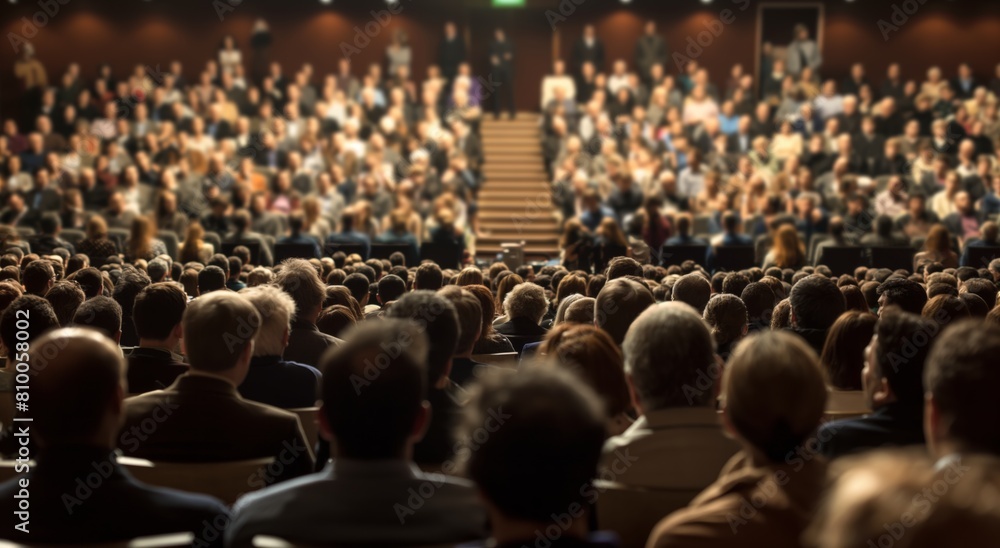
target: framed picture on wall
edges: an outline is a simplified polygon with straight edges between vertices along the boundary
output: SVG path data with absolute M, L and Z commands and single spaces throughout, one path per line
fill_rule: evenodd
M 773 77 L 777 65 L 784 68 L 783 73 L 799 78 L 803 69 L 811 71 L 812 77 L 818 80 L 822 67 L 822 53 L 824 18 L 824 6 L 820 1 L 812 2 L 764 2 L 758 5 L 756 52 L 756 72 L 762 99 L 777 96 L 780 101 L 781 81 Z

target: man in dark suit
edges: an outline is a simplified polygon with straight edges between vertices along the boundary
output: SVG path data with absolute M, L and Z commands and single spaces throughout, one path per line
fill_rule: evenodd
M 464 40 L 458 35 L 457 28 L 454 22 L 449 21 L 445 23 L 444 32 L 445 35 L 440 47 L 438 61 L 442 75 L 447 79 L 449 84 L 452 82 L 457 74 L 459 65 L 466 60 L 466 49 Z
M 755 136 L 752 131 L 752 126 L 753 122 L 750 116 L 740 116 L 737 132 L 727 136 L 726 145 L 726 150 L 727 154 L 734 154 L 743 155 L 749 153 L 752 147 L 752 141 Z
M 509 112 L 509 116 L 512 120 L 516 114 L 514 95 L 515 91 L 513 79 L 514 75 L 514 69 L 513 65 L 514 51 L 513 47 L 502 28 L 496 28 L 494 40 L 490 46 L 491 77 L 495 86 L 493 93 L 494 115 L 498 120 L 502 109 L 502 103 L 506 103 Z
M 182 321 L 184 348 L 192 369 L 167 388 L 130 398 L 125 403 L 125 418 L 118 445 L 128 455 L 163 462 L 206 462 L 235 461 L 271 457 L 285 466 L 278 473 L 268 473 L 262 480 L 268 483 L 309 473 L 313 467 L 313 458 L 297 415 L 270 406 L 243 399 L 235 388 L 246 378 L 253 351 L 253 340 L 260 328 L 261 316 L 249 301 L 235 293 L 227 291 L 215 291 L 192 301 L 185 311 Z
M 69 328 L 50 332 L 31 345 L 31 363 L 46 363 L 45 367 L 36 368 L 31 381 L 31 417 L 30 430 L 40 443 L 35 465 L 23 467 L 28 473 L 0 484 L 0 496 L 11 504 L 10 510 L 2 513 L 0 538 L 34 544 L 87 544 L 129 540 L 136 537 L 190 531 L 205 545 L 212 541 L 205 533 L 206 525 L 221 517 L 228 521 L 229 512 L 221 502 L 210 497 L 150 486 L 136 481 L 118 464 L 114 449 L 123 414 L 124 363 L 116 346 L 96 331 Z M 27 511 L 22 519 L 15 507 L 21 492 L 30 492 L 30 521 Z
M 41 168 L 35 174 L 33 188 L 26 193 L 24 201 L 28 209 L 26 216 L 31 218 L 30 222 L 33 226 L 37 226 L 43 214 L 45 213 L 58 211 L 61 205 L 61 196 L 59 191 L 55 188 L 50 187 L 50 174 L 47 168 Z
M 162 282 L 145 286 L 136 296 L 132 310 L 132 316 L 139 345 L 126 350 L 125 354 L 128 361 L 128 393 L 137 394 L 163 389 L 172 384 L 177 377 L 188 372 L 189 368 L 181 356 L 173 352 L 182 337 L 181 320 L 187 305 L 187 296 L 175 283 Z
M 860 418 L 848 419 L 826 423 L 817 433 L 820 453 L 832 458 L 884 446 L 922 445 L 925 441 L 923 426 L 924 392 L 922 381 L 925 363 L 939 326 L 931 320 L 901 311 L 882 313 L 876 328 L 876 333 L 866 351 L 865 366 L 862 372 L 862 382 L 865 394 L 873 413 Z M 912 344 L 917 339 L 923 340 L 925 344 Z
M 964 100 L 972 98 L 978 85 L 971 68 L 966 62 L 959 65 L 956 78 L 952 81 L 951 86 L 955 93 L 956 98 Z
M 75 247 L 70 243 L 58 237 L 61 226 L 59 216 L 55 213 L 50 212 L 43 215 L 39 223 L 40 233 L 30 238 L 31 247 L 33 252 L 41 255 L 50 254 L 55 248 L 64 248 L 71 254 L 75 254 Z
M 657 33 L 657 27 L 655 21 L 649 20 L 645 25 L 643 34 L 638 40 L 635 47 L 635 61 L 639 74 L 643 81 L 648 83 L 650 79 L 651 69 L 653 65 L 658 64 L 666 66 L 668 58 L 667 47 L 664 38 Z
M 548 303 L 545 297 L 544 290 L 539 286 L 532 283 L 518 284 L 507 296 L 503 304 L 507 321 L 496 326 L 496 331 L 509 337 L 516 351 L 520 352 L 525 344 L 540 341 L 548 331 L 539 324 L 548 310 Z
M 247 399 L 286 409 L 313 407 L 316 403 L 321 374 L 315 367 L 283 359 L 282 355 L 289 343 L 291 319 L 296 309 L 295 301 L 283 290 L 272 285 L 261 285 L 239 293 L 251 302 L 261 315 L 262 321 L 261 329 L 255 338 L 254 353 L 247 376 L 238 388 L 241 395 Z
M 288 345 L 283 354 L 285 360 L 315 367 L 319 364 L 320 357 L 331 347 L 339 346 L 343 341 L 319 331 L 315 322 L 322 310 L 325 297 L 325 285 L 309 262 L 302 259 L 291 259 L 283 263 L 282 268 L 275 279 L 275 283 L 291 296 L 295 303 L 296 310 L 291 323 Z
M 584 27 L 581 38 L 574 44 L 571 56 L 571 70 L 574 75 L 580 75 L 583 64 L 588 62 L 592 64 L 598 71 L 602 71 L 605 65 L 605 49 L 602 41 L 597 38 L 594 25 L 589 24 Z

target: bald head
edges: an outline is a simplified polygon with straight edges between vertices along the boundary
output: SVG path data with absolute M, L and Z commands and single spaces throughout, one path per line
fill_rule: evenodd
M 61 445 L 84 443 L 110 448 L 114 446 L 114 437 L 120 426 L 121 403 L 125 393 L 124 380 L 125 365 L 119 349 L 108 338 L 93 330 L 82 328 L 65 328 L 49 332 L 32 344 L 29 356 L 33 375 L 31 382 L 32 418 L 40 445 L 44 448 Z

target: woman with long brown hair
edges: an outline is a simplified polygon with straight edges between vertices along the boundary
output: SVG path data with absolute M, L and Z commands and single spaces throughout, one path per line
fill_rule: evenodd
M 516 286 L 524 282 L 522 278 L 516 274 L 512 273 L 505 276 L 498 282 L 495 301 L 495 310 L 503 310 L 503 304 L 507 294 Z M 502 315 L 493 322 L 494 326 L 509 320 L 506 315 Z
M 150 260 L 159 255 L 167 253 L 165 244 L 154 236 L 156 231 L 153 221 L 148 217 L 142 216 L 138 216 L 132 222 L 129 239 L 126 242 L 125 260 L 128 262 L 133 262 L 139 259 Z
M 956 252 L 951 249 L 951 240 L 950 235 L 946 228 L 941 224 L 935 224 L 931 228 L 925 241 L 923 250 L 915 255 L 913 260 L 914 272 L 917 272 L 921 267 L 933 262 L 939 262 L 946 268 L 958 268 L 958 256 Z
M 182 263 L 195 262 L 207 263 L 209 259 L 214 253 L 214 249 L 213 245 L 204 241 L 205 230 L 199 222 L 193 221 L 188 225 L 184 242 L 182 244 L 180 249 L 179 258 Z
M 790 224 L 784 224 L 776 231 L 772 248 L 765 257 L 762 268 L 776 267 L 784 269 L 788 268 L 796 270 L 806 265 L 805 249 L 794 226 Z
M 98 215 L 94 215 L 88 221 L 86 227 L 86 236 L 77 246 L 77 251 L 86 255 L 90 258 L 91 265 L 98 266 L 103 265 L 107 257 L 118 254 L 118 248 L 114 241 L 108 239 L 108 228 L 106 222 L 102 216 Z
M 514 352 L 514 347 L 506 336 L 497 332 L 493 326 L 493 321 L 496 315 L 496 305 L 491 291 L 484 285 L 474 284 L 463 286 L 463 289 L 470 291 L 480 302 L 483 317 L 480 335 L 473 348 L 473 354 L 488 354 Z

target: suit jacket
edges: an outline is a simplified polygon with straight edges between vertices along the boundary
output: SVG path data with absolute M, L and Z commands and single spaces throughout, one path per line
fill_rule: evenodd
M 320 332 L 316 326 L 296 319 L 292 322 L 288 345 L 283 355 L 284 360 L 291 362 L 296 362 L 314 367 L 318 367 L 321 356 L 328 348 L 338 346 L 343 342 L 339 339 Z
M 125 417 L 118 446 L 128 455 L 155 461 L 176 462 L 212 462 L 245 460 L 268 457 L 273 457 L 287 465 L 274 477 L 265 479 L 281 480 L 306 474 L 312 471 L 313 459 L 297 416 L 292 413 L 241 398 L 235 386 L 223 379 L 189 373 L 181 376 L 167 388 L 128 398 L 125 407 Z M 150 420 L 156 427 L 149 433 Z
M 284 409 L 302 408 L 315 406 L 318 396 L 318 387 L 322 374 L 314 367 L 296 362 L 283 360 L 281 356 L 254 356 L 251 360 L 248 375 L 237 389 L 244 398 Z
M 496 331 L 502 334 L 507 335 L 510 339 L 516 351 L 520 352 L 524 345 L 533 342 L 538 342 L 544 337 L 547 331 L 545 328 L 527 318 L 522 317 L 518 317 L 495 326 Z
M 635 53 L 636 64 L 639 68 L 642 74 L 648 74 L 653 64 L 660 63 L 666 64 L 668 55 L 665 41 L 662 36 L 658 35 L 649 36 L 644 33 L 638 40 L 636 44 Z
M 456 34 L 455 38 L 450 41 L 446 39 L 442 41 L 439 56 L 439 64 L 442 71 L 442 75 L 449 79 L 453 78 L 457 73 L 458 65 L 462 62 L 466 60 L 466 52 L 465 43 L 461 36 Z
M 125 356 L 128 362 L 127 378 L 129 394 L 139 394 L 163 389 L 169 386 L 181 375 L 189 371 L 189 365 L 183 362 L 183 358 L 167 350 L 152 348 L 133 347 L 125 350 Z
M 0 484 L 0 496 L 10 504 L 10 511 L 0 512 L 0 538 L 27 543 L 75 545 L 129 540 L 136 537 L 189 531 L 204 542 L 212 542 L 204 533 L 206 520 L 210 524 L 220 516 L 228 519 L 229 511 L 220 501 L 208 496 L 155 487 L 138 482 L 117 462 L 115 454 L 105 449 L 89 446 L 63 446 L 40 452 L 36 463 L 23 478 L 27 480 L 31 495 L 29 535 L 14 529 L 18 521 L 13 511 L 15 494 L 20 490 L 19 477 Z M 92 477 L 101 483 L 94 487 Z M 213 544 L 221 546 L 221 537 Z
M 706 406 L 656 410 L 639 417 L 624 433 L 610 438 L 605 442 L 600 467 L 602 471 L 618 471 L 623 463 L 628 465 L 623 472 L 615 474 L 615 481 L 629 486 L 658 489 L 690 490 L 693 496 L 712 483 L 725 463 L 740 449 L 737 443 L 724 436 L 718 415 L 713 408 Z
M 800 73 L 804 67 L 803 60 L 815 71 L 822 65 L 822 58 L 817 43 L 811 40 L 803 41 L 796 40 L 788 45 L 786 56 L 786 68 L 789 73 L 796 75 Z
M 480 375 L 484 373 L 491 366 L 477 362 L 470 358 L 464 358 L 454 357 L 452 361 L 450 376 L 451 380 L 460 386 L 464 387 L 473 382 Z
M 570 68 L 573 73 L 579 73 L 583 64 L 589 61 L 594 65 L 596 72 L 603 72 L 605 61 L 605 49 L 603 43 L 599 40 L 595 38 L 592 45 L 589 47 L 584 39 L 580 38 L 573 46 L 571 61 L 572 65 Z
M 831 459 L 875 448 L 890 446 L 924 445 L 925 441 L 923 426 L 923 402 L 907 406 L 897 402 L 879 408 L 870 414 L 861 417 L 828 422 L 819 429 L 816 436 L 820 453 Z
M 808 459 L 796 456 L 783 463 L 752 467 L 749 458 L 741 451 L 726 464 L 717 481 L 695 498 L 689 506 L 666 517 L 655 527 L 649 538 L 647 547 L 680 546 L 693 548 L 737 546 L 751 548 L 797 547 L 801 545 L 800 537 L 809 523 L 823 493 L 827 466 L 825 460 L 818 455 Z M 751 500 L 752 512 L 744 510 Z M 790 479 L 784 482 L 775 481 L 776 477 Z
M 49 254 L 55 249 L 61 247 L 67 250 L 72 254 L 76 253 L 75 248 L 72 244 L 55 236 L 41 234 L 29 238 L 29 242 L 31 246 L 32 252 L 42 255 Z
M 317 473 L 246 495 L 234 504 L 234 517 L 226 531 L 226 546 L 249 547 L 254 535 L 272 535 L 308 545 L 443 545 L 483 538 L 486 534 L 486 513 L 477 498 L 475 487 L 466 480 L 439 474 L 425 474 L 409 462 L 398 460 L 363 461 L 339 458 Z M 434 486 L 433 496 L 420 495 L 427 486 Z

